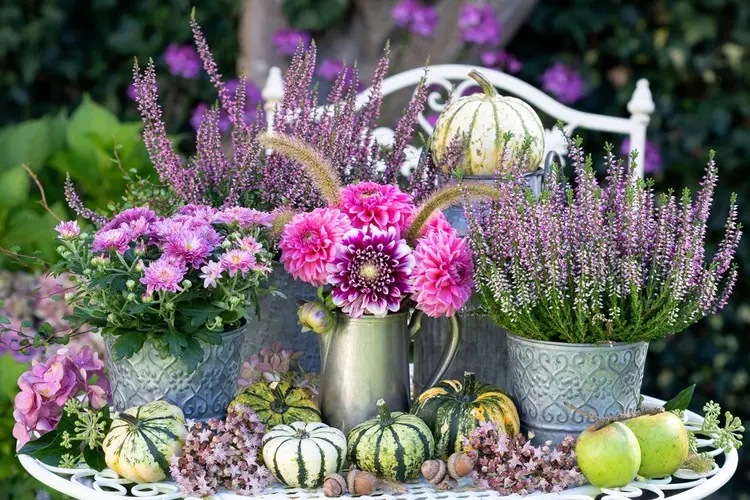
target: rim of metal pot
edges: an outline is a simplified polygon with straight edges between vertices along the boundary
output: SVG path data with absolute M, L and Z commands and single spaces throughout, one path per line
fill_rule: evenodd
M 605 348 L 609 348 L 613 349 L 618 348 L 624 348 L 642 345 L 648 345 L 648 342 L 643 341 L 625 342 L 613 342 L 591 343 L 574 343 L 551 341 L 545 341 L 527 338 L 507 331 L 508 338 L 522 342 L 558 348 L 581 349 L 589 350 Z

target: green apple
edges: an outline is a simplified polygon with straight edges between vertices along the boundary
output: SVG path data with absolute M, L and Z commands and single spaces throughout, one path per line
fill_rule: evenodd
M 620 422 L 615 422 L 596 430 L 592 427 L 584 431 L 578 438 L 575 450 L 579 467 L 586 478 L 592 485 L 604 488 L 611 488 L 625 486 L 635 478 L 641 463 L 641 451 L 637 438 L 629 428 Z
M 639 442 L 641 451 L 641 463 L 638 474 L 648 478 L 659 478 L 668 476 L 675 472 L 687 458 L 689 449 L 689 440 L 688 433 L 681 419 L 676 415 L 670 412 L 664 412 L 653 415 L 644 415 L 631 419 L 626 422 L 627 427 L 632 430 Z

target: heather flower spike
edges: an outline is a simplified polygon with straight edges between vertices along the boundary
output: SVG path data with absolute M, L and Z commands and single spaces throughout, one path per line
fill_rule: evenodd
M 340 177 L 331 164 L 315 149 L 311 146 L 298 139 L 282 133 L 266 133 L 260 136 L 261 143 L 266 147 L 297 162 L 304 167 L 305 171 L 314 181 L 321 194 L 329 205 L 334 206 L 339 203 L 342 186 Z

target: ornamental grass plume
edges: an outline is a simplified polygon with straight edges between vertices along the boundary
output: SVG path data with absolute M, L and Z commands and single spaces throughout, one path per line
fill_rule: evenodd
M 467 209 L 470 239 L 475 258 L 475 278 L 478 292 L 493 320 L 512 333 L 534 339 L 581 343 L 621 341 L 651 341 L 680 331 L 707 315 L 723 309 L 737 279 L 737 267 L 733 262 L 742 232 L 737 219 L 736 195 L 732 195 L 724 237 L 712 259 L 705 256 L 706 228 L 718 174 L 712 151 L 695 201 L 687 188 L 679 199 L 670 191 L 656 196 L 652 180 L 644 180 L 615 157 L 611 145 L 607 145 L 604 160 L 607 171 L 603 186 L 597 181 L 590 156 L 585 155 L 579 139 L 569 141 L 569 154 L 574 172 L 572 183 L 562 178 L 557 166 L 546 180 L 541 196 L 536 201 L 521 178 L 523 165 L 513 165 L 512 172 L 497 182 L 501 197 Z

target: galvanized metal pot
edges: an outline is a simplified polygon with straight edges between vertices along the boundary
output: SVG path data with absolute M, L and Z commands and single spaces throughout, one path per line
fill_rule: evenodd
M 648 347 L 646 342 L 602 344 L 572 344 L 531 340 L 508 333 L 507 337 L 511 386 L 524 429 L 535 432 L 535 442 L 553 441 L 558 444 L 567 433 L 576 436 L 592 423 L 589 419 L 567 408 L 567 403 L 598 416 L 610 416 L 637 409 Z
M 204 420 L 214 417 L 221 418 L 225 416 L 227 407 L 236 394 L 241 364 L 240 348 L 247 324 L 235 330 L 224 332 L 221 345 L 212 345 L 202 344 L 204 351 L 204 359 L 194 372 L 188 372 L 183 362 L 172 357 L 162 359 L 158 352 L 152 347 L 150 342 L 146 342 L 141 350 L 129 358 L 117 361 L 112 360 L 111 350 L 116 338 L 110 335 L 104 337 L 107 354 L 107 363 L 112 391 L 113 409 L 119 411 L 157 400 L 163 400 L 182 408 L 186 418 Z
M 337 314 L 337 322 L 333 331 L 320 336 L 322 369 L 321 374 L 321 409 L 324 422 L 347 433 L 355 426 L 376 415 L 377 410 L 376 403 L 378 399 L 384 399 L 392 411 L 408 411 L 410 403 L 409 346 L 411 338 L 419 332 L 423 313 L 417 310 L 408 323 L 408 312 L 390 314 L 382 318 L 367 316 L 355 319 L 343 314 Z M 452 320 L 452 334 L 428 384 L 433 384 L 440 380 L 455 356 L 460 334 L 457 321 Z
M 252 355 L 257 354 L 260 350 L 270 348 L 272 343 L 277 341 L 286 349 L 291 349 L 304 352 L 304 356 L 300 360 L 301 366 L 307 371 L 320 371 L 320 360 L 316 335 L 307 332 L 303 333 L 297 319 L 297 310 L 296 301 L 301 300 L 313 300 L 316 296 L 317 289 L 309 284 L 293 278 L 283 267 L 281 263 L 274 263 L 272 271 L 268 279 L 268 284 L 276 290 L 284 294 L 285 298 L 268 294 L 259 294 L 260 319 L 253 316 L 248 325 L 248 332 L 242 344 L 241 353 L 242 362 L 248 360 Z

